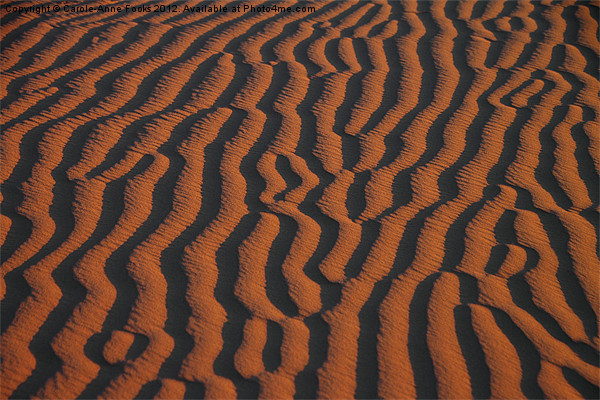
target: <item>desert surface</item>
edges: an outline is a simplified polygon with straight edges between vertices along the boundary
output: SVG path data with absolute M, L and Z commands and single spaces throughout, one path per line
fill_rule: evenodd
M 599 1 L 259 1 L 94 1 L 1 1 L 1 231 L 0 398 L 58 399 L 311 398 L 344 399 L 599 398 L 599 260 L 598 252 L 600 147 Z

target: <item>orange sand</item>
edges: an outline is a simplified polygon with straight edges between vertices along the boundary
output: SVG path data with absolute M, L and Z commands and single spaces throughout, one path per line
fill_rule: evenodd
M 2 2 L 1 25 L 1 285 L 0 398 L 358 398 L 599 398 L 600 261 L 598 255 L 600 132 L 598 1 L 314 1 L 303 3 L 281 0 L 278 7 L 312 6 L 312 12 L 280 13 L 137 12 L 17 14 L 10 7 L 38 5 L 44 2 Z M 238 2 L 160 1 L 164 5 L 269 5 L 273 3 L 242 0 Z M 115 1 L 111 5 L 144 5 L 143 1 Z

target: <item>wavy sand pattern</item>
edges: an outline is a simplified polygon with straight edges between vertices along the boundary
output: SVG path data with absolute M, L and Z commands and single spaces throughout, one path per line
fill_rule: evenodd
M 600 263 L 598 255 L 600 147 L 598 1 L 353 1 L 276 2 L 278 6 L 311 6 L 313 11 L 290 13 L 133 12 L 20 14 L 4 7 L 36 5 L 41 2 L 2 3 L 1 265 L 1 398 L 517 398 L 599 398 L 599 357 Z M 274 5 L 267 1 L 185 2 L 189 5 Z M 115 1 L 111 5 L 139 5 L 147 3 Z

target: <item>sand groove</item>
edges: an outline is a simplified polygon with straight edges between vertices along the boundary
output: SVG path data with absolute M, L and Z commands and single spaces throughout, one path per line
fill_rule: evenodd
M 1 398 L 542 398 L 598 398 L 600 321 L 598 236 L 600 153 L 598 1 L 343 1 L 275 2 L 279 7 L 311 6 L 312 12 L 278 13 L 272 12 L 16 13 L 1 5 L 1 217 L 0 221 L 2 322 L 0 380 Z M 162 5 L 267 6 L 274 2 L 220 1 L 157 2 Z M 144 5 L 144 1 L 115 1 L 111 5 Z M 109 3 L 99 0 L 86 3 L 95 7 Z

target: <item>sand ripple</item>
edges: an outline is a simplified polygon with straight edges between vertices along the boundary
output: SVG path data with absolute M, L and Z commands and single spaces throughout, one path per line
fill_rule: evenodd
M 283 13 L 49 13 L 45 15 L 8 13 L 3 3 L 1 18 L 1 270 L 2 317 L 0 383 L 3 398 L 599 398 L 599 279 L 598 239 L 600 151 L 598 1 L 307 1 L 313 12 Z M 264 3 L 216 1 L 221 5 Z M 285 0 L 276 5 L 294 7 L 300 4 Z M 140 1 L 112 2 L 141 6 Z

